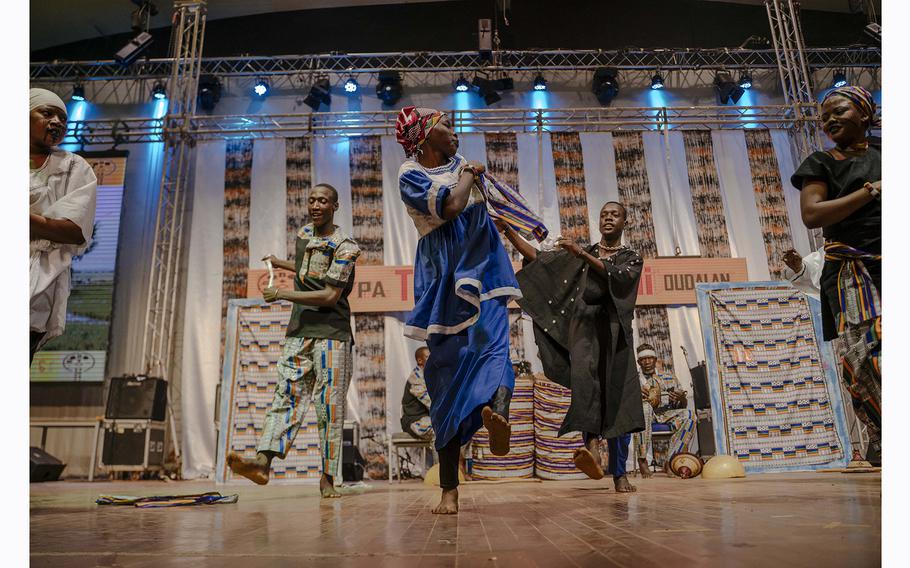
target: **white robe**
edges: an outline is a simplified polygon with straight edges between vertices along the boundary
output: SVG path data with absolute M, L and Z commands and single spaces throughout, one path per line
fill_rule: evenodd
M 70 292 L 70 268 L 73 256 L 86 250 L 92 236 L 96 202 L 97 179 L 91 167 L 81 156 L 56 148 L 40 169 L 30 171 L 30 212 L 54 219 L 68 219 L 80 227 L 85 241 L 82 245 L 62 244 L 43 239 L 30 240 L 30 331 L 45 332 L 41 345 L 64 332 L 67 300 Z

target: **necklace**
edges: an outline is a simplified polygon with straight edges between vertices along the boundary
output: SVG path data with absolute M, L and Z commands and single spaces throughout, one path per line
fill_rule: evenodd
M 605 245 L 598 241 L 597 245 L 600 249 L 601 250 L 605 252 L 612 252 L 617 251 L 623 248 L 625 246 L 621 244 L 619 245 L 610 247 Z
M 837 149 L 844 153 L 848 152 L 855 153 L 865 152 L 869 147 L 868 141 L 863 141 L 852 144 L 842 149 L 839 145 Z

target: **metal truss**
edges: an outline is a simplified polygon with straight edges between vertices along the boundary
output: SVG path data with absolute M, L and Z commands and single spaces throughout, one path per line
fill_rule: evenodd
M 599 67 L 612 67 L 621 70 L 660 69 L 664 71 L 720 68 L 733 69 L 774 69 L 778 66 L 776 49 L 715 48 L 711 49 L 639 49 L 611 50 L 497 51 L 496 64 L 475 52 L 424 52 L 357 54 L 331 54 L 206 58 L 201 61 L 201 73 L 227 77 L 264 76 L 325 73 L 331 74 L 374 73 L 384 70 L 431 73 L 448 72 L 540 70 L 545 71 L 568 70 L 592 70 Z M 31 64 L 30 80 L 37 83 L 68 82 L 91 80 L 137 80 L 169 77 L 172 59 L 147 59 L 125 68 L 114 61 L 41 62 Z M 844 48 L 816 48 L 804 50 L 807 68 L 881 68 L 881 49 L 877 47 L 848 47 Z
M 793 105 L 764 106 L 631 107 L 603 107 L 568 109 L 491 109 L 449 110 L 455 129 L 460 132 L 519 132 L 538 133 L 563 130 L 591 132 L 607 132 L 619 130 L 702 129 L 739 129 L 752 128 L 793 129 L 798 122 Z M 189 143 L 202 140 L 239 138 L 276 138 L 306 136 L 394 135 L 397 111 L 363 111 L 359 112 L 338 112 L 254 115 L 191 116 L 186 126 L 171 122 L 162 129 L 163 120 L 138 118 L 110 120 L 91 120 L 73 123 L 68 134 L 84 146 L 112 146 L 131 143 L 161 142 L 165 140 L 180 139 Z M 797 105 L 803 118 L 811 105 Z
M 169 389 L 168 403 L 178 460 L 180 455 L 175 413 L 180 407 L 180 390 L 174 377 L 175 321 L 178 303 L 179 269 L 181 260 L 185 205 L 192 159 L 191 141 L 187 134 L 196 108 L 197 91 L 205 26 L 206 0 L 175 0 L 174 26 L 171 38 L 171 53 L 168 91 L 171 95 L 167 114 L 162 121 L 123 120 L 114 122 L 110 132 L 121 140 L 136 136 L 152 141 L 156 133 L 165 144 L 148 292 L 146 324 L 142 344 L 142 357 L 146 373 L 168 379 Z M 93 136 L 101 136 L 102 124 L 95 135 L 93 125 L 82 127 L 83 139 Z

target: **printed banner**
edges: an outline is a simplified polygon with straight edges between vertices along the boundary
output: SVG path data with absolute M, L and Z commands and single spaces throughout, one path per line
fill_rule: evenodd
M 695 285 L 704 282 L 744 282 L 748 280 L 746 258 L 734 258 L 670 257 L 645 259 L 640 285 L 637 305 L 692 305 L 696 304 Z M 353 313 L 408 311 L 414 306 L 413 287 L 413 266 L 385 266 L 365 265 L 357 266 L 355 284 L 349 299 Z M 247 298 L 261 298 L 262 290 L 267 286 L 269 277 L 267 269 L 252 269 L 249 274 Z M 275 270 L 275 285 L 281 289 L 293 290 L 293 275 L 290 271 Z M 517 271 L 521 267 L 515 263 L 514 267 Z

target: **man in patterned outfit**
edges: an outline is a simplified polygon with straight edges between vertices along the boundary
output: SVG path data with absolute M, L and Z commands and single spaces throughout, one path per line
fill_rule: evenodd
M 687 409 L 687 394 L 674 375 L 656 372 L 657 353 L 652 345 L 644 343 L 637 348 L 638 363 L 643 373 L 640 378 L 645 418 L 645 431 L 634 434 L 638 458 L 639 469 L 644 476 L 650 476 L 646 455 L 651 444 L 652 423 L 668 424 L 673 431 L 665 467 L 666 471 L 670 462 L 669 458 L 678 453 L 688 451 L 688 446 L 694 433 L 694 422 L 691 411 Z
M 347 390 L 351 380 L 353 339 L 350 307 L 347 299 L 353 287 L 355 262 L 361 251 L 356 243 L 333 223 L 338 206 L 338 192 L 329 184 L 320 184 L 309 190 L 308 209 L 312 221 L 297 232 L 295 261 L 280 260 L 273 255 L 263 258 L 276 267 L 295 272 L 295 288 L 293 292 L 270 287 L 263 290 L 263 298 L 268 302 L 287 300 L 294 304 L 288 327 L 285 344 L 278 363 L 279 378 L 271 407 L 267 414 L 255 459 L 246 459 L 236 452 L 229 453 L 226 460 L 232 471 L 261 485 L 268 483 L 271 460 L 277 457 L 284 459 L 292 445 L 312 400 L 316 409 L 322 461 L 321 493 L 323 497 L 340 497 L 334 486 L 339 478 Z

